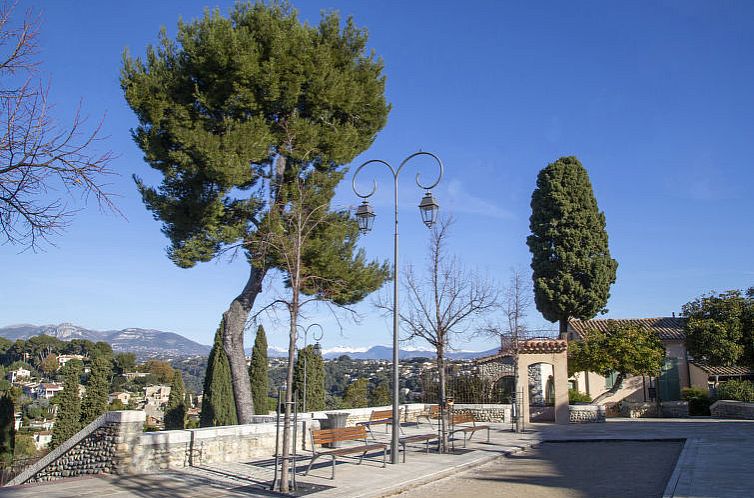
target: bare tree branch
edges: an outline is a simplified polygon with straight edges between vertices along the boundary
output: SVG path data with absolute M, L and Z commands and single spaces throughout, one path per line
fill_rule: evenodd
M 113 194 L 107 191 L 103 178 L 115 174 L 108 168 L 114 156 L 110 151 L 99 153 L 94 152 L 101 139 L 102 120 L 90 132 L 85 130 L 79 106 L 70 125 L 66 127 L 59 127 L 50 116 L 48 100 L 49 87 L 34 79 L 35 68 L 39 63 L 36 59 L 39 20 L 29 11 L 20 27 L 11 27 L 10 20 L 14 5 L 4 3 L 0 9 L 0 233 L 5 243 L 18 244 L 34 249 L 50 236 L 59 233 L 68 226 L 77 209 L 68 205 L 66 198 L 74 199 L 77 193 L 83 202 L 93 195 L 101 209 L 119 212 L 112 201 Z
M 446 241 L 453 220 L 444 219 L 433 229 L 426 273 L 422 278 L 418 277 L 410 265 L 404 271 L 403 288 L 404 302 L 400 305 L 399 318 L 403 330 L 407 339 L 420 338 L 435 348 L 439 374 L 440 402 L 443 410 L 441 448 L 447 448 L 446 382 L 445 361 L 446 353 L 451 347 L 450 342 L 451 336 L 464 333 L 475 319 L 482 318 L 498 307 L 499 293 L 493 282 L 465 268 L 457 258 L 446 256 Z M 378 308 L 388 311 L 394 311 L 383 295 L 377 303 Z

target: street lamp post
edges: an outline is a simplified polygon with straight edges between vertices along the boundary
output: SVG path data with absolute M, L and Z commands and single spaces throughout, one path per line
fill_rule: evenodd
M 398 341 L 399 337 L 398 284 L 399 279 L 398 264 L 399 235 L 398 226 L 398 178 L 405 164 L 417 156 L 428 156 L 434 159 L 439 167 L 439 174 L 436 180 L 428 186 L 424 185 L 420 182 L 420 176 L 417 172 L 416 179 L 417 185 L 426 192 L 419 206 L 422 220 L 429 229 L 436 221 L 439 206 L 433 197 L 431 191 L 442 179 L 444 169 L 442 161 L 434 154 L 427 152 L 420 151 L 406 157 L 396 169 L 384 160 L 374 159 L 361 164 L 355 171 L 352 181 L 352 189 L 357 196 L 363 199 L 362 203 L 357 209 L 355 214 L 361 232 L 366 233 L 371 230 L 376 215 L 367 200 L 376 192 L 377 187 L 374 179 L 371 191 L 365 194 L 360 193 L 356 185 L 356 179 L 360 171 L 370 163 L 379 163 L 385 165 L 393 176 L 394 184 L 394 246 L 393 269 L 393 359 L 392 419 L 391 464 L 398 464 L 399 430 L 399 346 Z
M 303 330 L 304 346 L 305 350 L 307 346 L 307 337 L 309 330 L 313 327 L 318 327 L 320 332 L 318 337 L 315 332 L 312 335 L 315 342 L 319 343 L 323 336 L 323 329 L 321 325 L 317 323 L 313 323 L 305 328 L 301 325 L 296 326 L 302 330 Z M 303 391 L 302 400 L 303 408 L 303 412 L 307 412 L 307 374 L 308 376 L 307 358 L 308 354 L 304 356 L 304 363 L 303 370 L 304 368 Z

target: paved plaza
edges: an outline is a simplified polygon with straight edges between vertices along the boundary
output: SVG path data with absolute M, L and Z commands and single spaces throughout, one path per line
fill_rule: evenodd
M 479 486 L 478 496 L 517 495 L 516 489 L 505 486 L 529 484 L 536 487 L 525 492 L 528 496 L 640 496 L 616 479 L 611 488 L 597 477 L 621 472 L 635 479 L 638 487 L 649 484 L 656 490 L 657 479 L 666 480 L 663 496 L 692 497 L 749 497 L 754 489 L 754 422 L 704 419 L 609 419 L 608 423 L 559 426 L 534 423 L 525 434 L 514 434 L 507 424 L 493 424 L 490 444 L 486 444 L 484 434 L 478 432 L 465 451 L 454 454 L 423 453 L 423 445 L 410 449 L 405 464 L 381 467 L 381 458 L 370 459 L 358 466 L 353 459 L 339 459 L 335 481 L 330 479 L 330 462 L 317 463 L 309 476 L 297 475 L 298 482 L 316 498 L 383 497 L 409 492 L 408 496 L 468 496 L 469 485 Z M 1 489 L 0 496 L 15 497 L 175 497 L 278 496 L 259 487 L 273 477 L 270 462 L 240 462 L 228 465 L 189 469 L 142 476 L 114 476 L 62 481 L 44 485 Z M 581 484 L 572 489 L 561 478 L 564 473 Z M 427 432 L 426 427 L 408 428 L 407 432 Z M 673 451 L 681 451 L 675 465 L 668 464 L 674 457 Z M 641 443 L 615 444 L 625 441 L 645 441 Z M 659 464 L 648 467 L 644 463 L 654 461 Z M 542 441 L 561 441 L 553 445 Z M 582 442 L 571 447 L 570 442 Z

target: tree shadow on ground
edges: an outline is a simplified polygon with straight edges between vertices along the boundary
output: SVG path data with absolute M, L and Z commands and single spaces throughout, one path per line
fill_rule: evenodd
M 544 443 L 528 451 L 515 454 L 467 474 L 467 478 L 480 484 L 480 491 L 484 493 L 485 481 L 494 487 L 495 492 L 515 496 L 526 496 L 546 488 L 554 492 L 552 496 L 574 496 L 601 497 L 605 496 L 642 497 L 662 496 L 683 445 L 679 440 L 665 441 L 617 441 Z

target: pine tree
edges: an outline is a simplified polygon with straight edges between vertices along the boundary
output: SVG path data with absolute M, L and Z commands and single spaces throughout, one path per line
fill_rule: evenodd
M 69 361 L 64 368 L 64 376 L 63 391 L 60 395 L 60 401 L 57 415 L 55 423 L 53 427 L 52 438 L 50 445 L 53 449 L 77 433 L 81 429 L 80 419 L 81 411 L 79 393 L 79 379 L 80 371 L 78 366 Z
M 359 378 L 349 385 L 346 389 L 344 396 L 344 403 L 347 407 L 354 408 L 362 408 L 368 406 L 368 381 L 363 378 Z
M 565 336 L 568 318 L 590 319 L 605 308 L 608 300 L 610 287 L 615 281 L 618 263 L 610 257 L 604 212 L 599 211 L 587 172 L 575 157 L 563 157 L 541 170 L 538 176 L 536 188 L 532 195 L 530 224 L 531 234 L 526 240 L 532 255 L 533 282 L 536 306 L 545 318 L 552 322 L 559 321 L 561 338 Z
M 8 466 L 13 460 L 15 442 L 15 412 L 13 400 L 7 392 L 0 397 L 0 465 Z
M 95 358 L 91 365 L 91 369 L 86 387 L 86 391 L 81 402 L 81 423 L 82 427 L 88 424 L 107 411 L 110 381 L 112 374 L 112 363 L 108 357 L 104 355 L 100 355 Z
M 390 391 L 387 382 L 382 382 L 374 388 L 370 394 L 370 406 L 383 406 L 391 404 L 392 400 Z
M 306 411 L 320 411 L 325 409 L 325 379 L 324 362 L 322 357 L 320 347 L 309 345 L 299 351 L 294 370 L 294 389 L 298 394 L 298 399 L 301 404 L 303 400 L 304 384 L 304 366 L 306 363 Z M 303 409 L 302 405 L 299 409 Z
M 200 422 L 200 427 L 207 427 L 233 425 L 238 423 L 236 413 L 228 361 L 223 348 L 222 339 L 223 324 L 221 324 L 216 333 L 213 347 L 210 353 L 205 377 Z
M 223 343 L 233 377 L 234 400 L 239 421 L 249 424 L 254 411 L 243 346 L 244 326 L 268 272 L 284 266 L 278 254 L 261 257 L 249 242 L 256 236 L 263 240 L 272 225 L 264 219 L 287 210 L 286 187 L 315 171 L 325 183 L 325 191 L 331 195 L 345 171 L 341 168 L 369 147 L 385 123 L 390 109 L 384 98 L 383 62 L 367 50 L 367 31 L 357 28 L 351 19 L 342 23 L 337 13 L 325 14 L 317 27 L 300 22 L 294 9 L 284 3 L 238 2 L 227 19 L 216 10 L 193 22 L 180 23 L 175 41 L 162 32 L 157 48 L 149 46 L 144 60 L 125 55 L 120 80 L 126 99 L 140 121 L 133 134 L 149 165 L 164 175 L 161 186 L 154 188 L 136 178 L 137 186 L 148 209 L 163 223 L 163 230 L 170 240 L 169 258 L 183 269 L 212 260 L 230 246 L 245 247 L 250 268 L 248 281 L 223 316 Z M 318 235 L 324 242 L 307 256 L 308 263 L 339 271 L 327 258 L 335 255 L 351 259 L 359 232 L 355 226 L 344 232 L 340 226 L 328 232 L 324 226 Z M 369 266 L 362 253 L 352 261 L 355 266 Z M 350 272 L 345 280 L 348 285 L 360 272 Z M 341 211 L 342 225 L 348 225 L 347 213 Z
M 253 403 L 257 413 L 263 414 L 267 413 L 269 388 L 268 365 L 268 348 L 265 331 L 262 325 L 259 325 L 253 347 L 249 369 L 249 374 L 251 386 Z
M 173 380 L 171 386 L 171 390 L 165 412 L 164 421 L 164 425 L 166 430 L 184 429 L 187 409 L 185 399 L 185 389 L 181 372 L 176 370 L 173 376 Z

